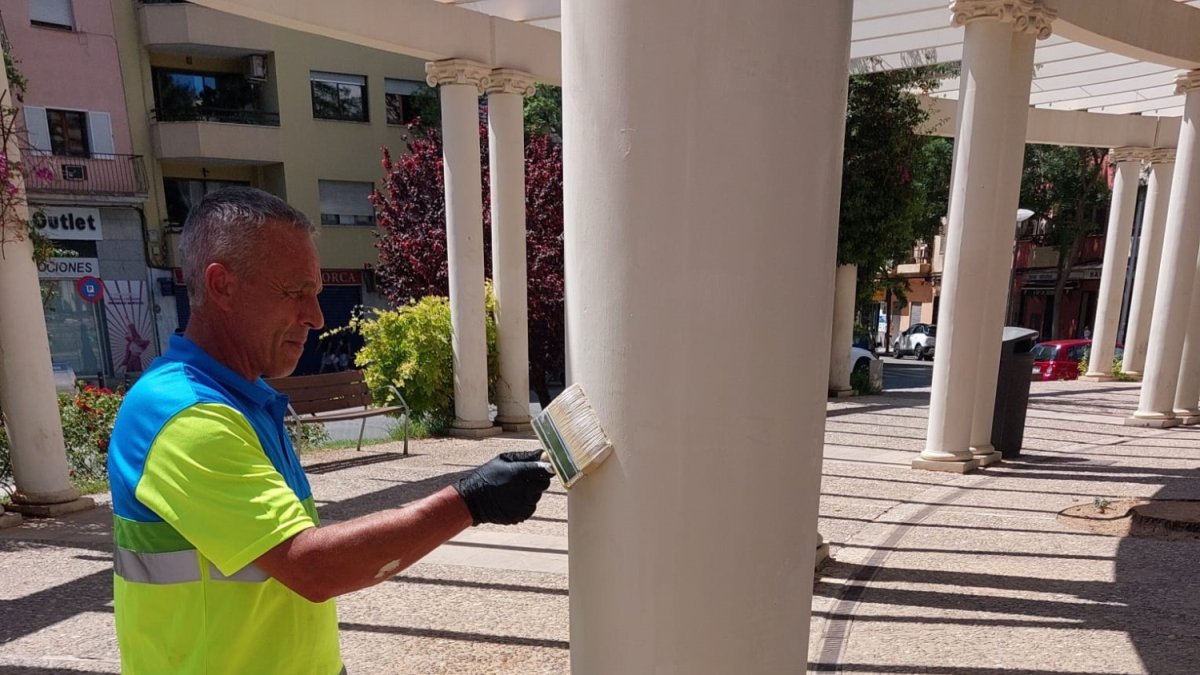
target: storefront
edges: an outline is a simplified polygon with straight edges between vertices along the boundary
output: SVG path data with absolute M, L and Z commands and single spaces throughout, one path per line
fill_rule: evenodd
M 82 379 L 107 383 L 114 378 L 127 378 L 142 372 L 157 353 L 152 305 L 145 279 L 145 265 L 141 253 L 140 218 L 135 210 L 127 208 L 36 206 L 31 221 L 38 231 L 52 240 L 57 248 L 70 254 L 49 259 L 39 265 L 44 311 L 53 365 L 60 371 L 69 370 Z
M 333 329 L 347 326 L 357 308 L 365 304 L 379 306 L 382 302 L 367 285 L 367 276 L 362 269 L 323 269 L 322 274 L 323 289 L 318 298 L 324 318 L 324 326 L 321 330 L 310 331 L 305 347 L 294 374 L 301 375 L 314 374 L 332 369 L 343 369 L 347 364 L 353 368 L 353 358 L 362 345 L 362 340 L 357 334 L 345 333 L 322 339 L 321 335 Z M 182 270 L 175 269 L 173 291 L 180 330 L 185 329 L 190 316 L 190 306 L 183 281 Z

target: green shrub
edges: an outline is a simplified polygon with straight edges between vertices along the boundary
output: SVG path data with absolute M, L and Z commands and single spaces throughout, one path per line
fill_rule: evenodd
M 850 385 L 859 395 L 864 395 L 881 393 L 882 389 L 872 387 L 870 380 L 870 374 L 866 371 L 851 372 L 850 379 Z
M 294 448 L 299 454 L 320 448 L 329 443 L 331 439 L 324 425 L 319 423 L 310 423 L 308 424 L 288 424 L 286 428 Z
M 103 490 L 107 479 L 107 452 L 117 412 L 123 400 L 123 394 L 85 384 L 75 392 L 58 394 L 58 401 L 64 441 L 71 481 L 74 486 L 86 492 Z M 9 440 L 5 428 L 0 424 L 0 496 L 13 492 L 13 473 Z
M 446 297 L 428 296 L 413 304 L 391 310 L 372 309 L 352 320 L 348 328 L 362 336 L 366 343 L 356 356 L 356 365 L 363 369 L 365 379 L 377 405 L 392 405 L 397 403 L 391 389 L 395 386 L 410 407 L 415 419 L 422 422 L 432 434 L 444 433 L 454 419 L 453 358 L 449 301 Z M 489 393 L 494 386 L 498 368 L 494 314 L 495 300 L 489 284 L 485 293 L 488 378 Z
M 1110 373 L 1117 381 L 1126 382 L 1135 381 L 1135 379 L 1122 371 L 1123 365 L 1123 359 L 1119 357 L 1114 357 L 1111 368 Z M 1078 369 L 1080 374 L 1083 375 L 1087 373 L 1089 369 L 1089 364 L 1090 354 L 1082 359 L 1079 363 Z
M 107 480 L 107 452 L 117 412 L 123 400 L 123 394 L 85 384 L 74 393 L 59 393 L 59 407 L 68 462 L 73 482 L 92 482 Z

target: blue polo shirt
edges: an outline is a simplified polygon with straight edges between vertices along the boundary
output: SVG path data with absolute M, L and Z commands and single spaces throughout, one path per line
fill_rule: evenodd
M 182 336 L 173 336 L 167 354 L 155 360 L 127 395 L 117 417 L 108 456 L 114 515 L 114 599 L 123 673 L 341 673 L 335 602 L 311 603 L 253 565 L 259 556 L 318 522 L 309 484 L 283 424 L 288 400 L 260 379 L 251 383 Z

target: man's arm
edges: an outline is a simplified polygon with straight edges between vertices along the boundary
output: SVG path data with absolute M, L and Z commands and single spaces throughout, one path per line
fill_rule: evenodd
M 306 529 L 263 554 L 256 561 L 259 567 L 298 594 L 313 602 L 319 602 L 381 582 L 406 568 L 469 526 L 482 523 L 516 524 L 531 516 L 542 493 L 549 485 L 551 473 L 537 461 L 541 451 L 504 453 L 480 467 L 452 486 L 403 508 L 385 511 L 324 527 Z
M 400 509 L 388 510 L 328 526 L 308 529 L 273 548 L 257 560 L 257 566 L 298 594 L 313 602 L 321 602 L 336 596 L 373 585 L 403 570 L 472 524 L 472 517 L 466 503 L 453 487 L 448 486 L 439 492 Z

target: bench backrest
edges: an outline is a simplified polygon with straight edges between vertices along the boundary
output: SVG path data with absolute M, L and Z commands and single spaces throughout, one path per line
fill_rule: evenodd
M 289 397 L 290 403 L 297 414 L 309 414 L 365 407 L 371 405 L 372 399 L 361 370 L 351 369 L 334 373 L 268 379 L 267 383 L 273 388 Z

